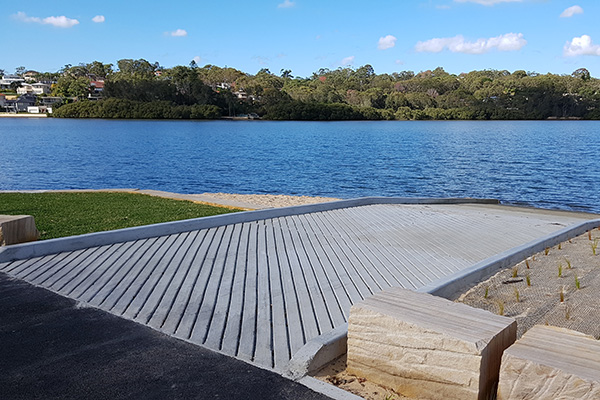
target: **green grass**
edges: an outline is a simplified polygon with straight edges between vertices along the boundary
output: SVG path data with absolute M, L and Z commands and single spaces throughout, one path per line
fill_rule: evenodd
M 49 193 L 0 193 L 0 214 L 15 215 L 32 215 L 41 234 L 41 239 L 48 239 L 157 223 L 201 217 L 239 211 L 238 209 L 212 206 L 185 201 L 168 199 L 133 193 L 79 192 L 51 192 Z

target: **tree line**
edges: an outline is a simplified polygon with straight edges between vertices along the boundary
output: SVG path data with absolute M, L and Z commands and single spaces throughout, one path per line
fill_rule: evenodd
M 89 90 L 90 77 L 104 80 L 103 100 L 88 103 L 84 100 L 62 106 L 54 114 L 58 117 L 122 118 L 213 118 L 217 116 L 232 116 L 254 112 L 264 119 L 283 120 L 412 120 L 565 119 L 600 119 L 600 80 L 592 77 L 586 69 L 581 68 L 568 75 L 542 74 L 523 71 L 489 70 L 473 71 L 456 75 L 448 73 L 441 67 L 417 73 L 406 71 L 378 75 L 369 64 L 358 68 L 319 69 L 309 77 L 294 77 L 291 70 L 281 70 L 278 75 L 264 68 L 252 75 L 230 67 L 223 68 L 212 65 L 200 67 L 193 62 L 188 66 L 168 68 L 144 60 L 120 59 L 116 66 L 97 62 L 75 66 L 67 65 L 58 73 L 54 91 L 57 95 L 84 99 Z

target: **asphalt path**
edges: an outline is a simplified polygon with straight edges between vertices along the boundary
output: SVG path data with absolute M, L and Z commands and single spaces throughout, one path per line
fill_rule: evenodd
M 115 316 L 96 308 L 82 307 L 75 301 L 0 273 L 0 398 L 8 400 L 31 399 L 208 399 L 216 398 L 237 399 L 327 399 L 327 397 L 269 371 L 255 367 L 241 361 L 168 336 L 145 326 Z

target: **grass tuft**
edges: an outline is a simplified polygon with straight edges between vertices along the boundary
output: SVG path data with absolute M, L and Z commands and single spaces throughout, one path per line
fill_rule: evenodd
M 531 285 L 531 281 L 530 276 L 528 273 L 526 276 L 526 282 L 528 287 L 532 286 Z
M 561 263 L 559 263 L 558 268 L 558 277 L 562 277 L 562 270 L 563 268 Z
M 487 299 L 489 294 L 489 286 L 486 286 L 485 289 L 484 298 Z
M 514 266 L 516 267 L 513 267 L 512 272 L 512 278 L 516 278 L 518 275 L 518 267 Z
M 580 281 L 578 277 L 577 276 L 576 274 L 575 276 L 575 285 L 576 289 L 580 290 L 578 289 L 580 289 Z
M 32 215 L 41 234 L 41 239 L 48 239 L 131 227 L 221 214 L 239 211 L 239 209 L 211 206 L 188 201 L 168 199 L 135 193 L 111 192 L 48 192 L 46 193 L 0 193 L 0 214 L 17 215 Z
M 520 296 L 519 292 L 517 288 L 514 288 L 515 298 L 516 296 L 516 302 L 519 303 L 520 301 Z
M 565 261 L 567 265 L 567 269 L 572 269 L 572 266 L 570 260 L 565 258 Z
M 549 247 L 546 247 L 544 252 L 546 256 L 547 254 L 548 256 L 550 249 Z
M 560 302 L 563 303 L 564 301 L 564 292 L 563 288 L 561 288 L 560 293 Z
M 504 303 L 500 300 L 497 301 L 498 307 L 498 315 L 504 316 Z
M 593 254 L 595 257 L 597 249 L 599 242 L 600 239 L 595 239 L 592 243 L 591 245 Z
M 527 267 L 525 268 L 530 269 L 530 267 L 529 260 L 527 259 L 525 260 L 526 266 Z

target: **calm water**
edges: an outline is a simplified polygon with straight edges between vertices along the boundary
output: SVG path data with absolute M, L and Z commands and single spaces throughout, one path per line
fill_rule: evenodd
M 508 203 L 526 204 L 547 208 L 573 209 L 600 212 L 600 122 L 582 121 L 520 122 L 399 122 L 322 122 L 133 121 L 34 119 L 5 119 L 0 119 L 0 189 L 146 188 L 185 193 L 216 192 L 302 194 L 348 198 L 365 196 L 482 197 L 497 198 Z

